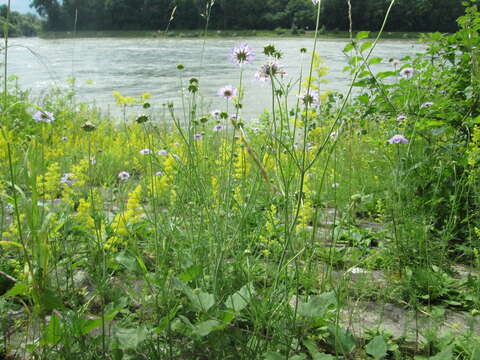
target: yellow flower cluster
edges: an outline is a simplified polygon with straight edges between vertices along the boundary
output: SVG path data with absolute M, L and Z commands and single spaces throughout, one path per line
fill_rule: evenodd
M 91 205 L 88 201 L 83 198 L 79 199 L 79 203 L 76 216 L 77 221 L 88 229 L 90 230 L 94 230 L 95 229 L 95 225 L 94 220 L 91 216 Z
M 55 199 L 59 197 L 62 188 L 60 180 L 61 178 L 60 166 L 56 161 L 48 166 L 45 174 L 37 177 L 37 182 L 38 192 L 43 195 L 48 199 Z
M 131 193 L 129 193 L 126 210 L 116 215 L 112 222 L 111 226 L 114 232 L 118 236 L 122 236 L 127 237 L 129 234 L 129 227 L 141 221 L 143 213 L 143 209 L 141 205 L 142 186 L 138 185 Z

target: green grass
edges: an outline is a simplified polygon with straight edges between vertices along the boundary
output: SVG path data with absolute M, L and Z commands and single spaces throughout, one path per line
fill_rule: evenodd
M 0 121 L 0 356 L 16 359 L 395 359 L 476 359 L 480 351 L 480 191 L 480 135 L 477 75 L 478 29 L 470 27 L 480 16 L 474 7 L 459 21 L 464 30 L 452 36 L 433 35 L 428 53 L 404 61 L 392 72 L 372 73 L 369 66 L 379 60 L 370 56 L 376 44 L 362 32 L 343 50 L 350 56 L 345 74 L 358 89 L 356 96 L 316 91 L 325 75 L 318 55 L 312 57 L 311 69 L 302 69 L 295 89 L 288 88 L 288 79 L 276 76 L 269 67 L 266 90 L 272 95 L 272 105 L 255 124 L 242 119 L 243 92 L 227 100 L 220 115 L 201 112 L 199 80 L 179 78 L 188 86 L 182 110 L 170 106 L 164 114 L 152 110 L 148 93 L 134 98 L 114 94 L 124 118 L 113 121 L 96 109 L 75 102 L 75 93 L 53 89 L 42 96 L 42 103 L 32 104 L 28 93 L 7 83 Z M 275 61 L 279 49 L 267 47 L 261 56 L 267 65 Z M 286 89 L 302 95 L 299 104 L 286 104 Z M 452 43 L 462 56 L 450 65 Z M 413 77 L 401 76 L 400 69 L 413 67 Z M 247 80 L 239 68 L 237 88 Z M 409 141 L 393 142 L 400 134 Z

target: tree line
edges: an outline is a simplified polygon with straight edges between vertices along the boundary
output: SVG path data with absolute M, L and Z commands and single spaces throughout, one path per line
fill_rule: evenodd
M 45 30 L 71 31 L 75 25 L 78 30 L 164 30 L 168 26 L 172 29 L 200 29 L 205 27 L 208 18 L 208 28 L 218 30 L 267 29 L 286 28 L 311 29 L 315 28 L 316 9 L 311 0 L 31 0 L 30 4 L 45 20 Z M 451 32 L 457 29 L 455 19 L 463 13 L 463 7 L 460 0 L 403 0 L 397 2 L 393 8 L 386 29 L 388 31 L 432 31 Z M 350 0 L 352 8 L 353 30 L 375 30 L 380 27 L 389 4 L 391 0 Z M 323 0 L 320 23 L 324 30 L 347 30 L 349 26 L 348 0 Z
M 11 11 L 8 17 L 9 27 L 9 36 L 35 36 L 40 29 L 42 25 L 41 21 L 37 15 L 31 14 L 21 14 L 17 12 Z M 7 18 L 8 9 L 7 5 L 0 5 L 0 21 L 3 25 Z

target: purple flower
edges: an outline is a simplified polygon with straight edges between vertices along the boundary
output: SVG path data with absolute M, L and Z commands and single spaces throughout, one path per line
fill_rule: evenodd
M 391 138 L 388 141 L 389 144 L 408 144 L 409 142 L 410 141 L 403 136 L 403 135 L 398 134 L 396 135 L 395 135 Z
M 70 185 L 73 185 L 74 181 L 74 175 L 71 173 L 66 173 L 61 177 L 60 182 L 63 183 Z
M 392 61 L 392 63 L 395 68 L 399 66 L 401 65 L 399 64 L 401 64 L 399 60 L 396 59 Z
M 160 156 L 167 156 L 168 154 L 169 153 L 165 150 L 163 149 L 160 150 L 156 153 Z
M 220 116 L 221 112 L 220 110 L 213 110 L 211 113 L 212 117 L 216 118 L 217 120 Z
M 128 172 L 124 171 L 123 171 L 118 174 L 118 178 L 123 181 L 125 181 L 129 179 L 130 178 L 130 174 Z
M 203 139 L 203 135 L 199 133 L 195 134 L 194 135 L 194 139 L 198 141 L 198 140 L 202 140 Z
M 34 115 L 34 117 L 33 117 L 36 122 L 41 122 L 50 123 L 54 121 L 55 119 L 54 115 L 50 112 L 46 111 L 37 111 Z
M 233 62 L 240 66 L 244 65 L 245 64 L 251 64 L 255 56 L 255 54 L 249 46 L 248 44 L 244 43 L 238 46 L 233 48 L 232 53 L 230 57 Z
M 406 118 L 406 116 L 404 115 L 400 115 L 397 117 L 397 121 L 400 122 L 404 121 Z
M 414 68 L 410 67 L 406 67 L 408 68 L 405 68 L 400 71 L 400 75 L 402 78 L 409 79 L 413 77 L 415 71 Z
M 218 90 L 217 94 L 222 97 L 223 97 L 228 100 L 233 98 L 233 97 L 237 96 L 238 92 L 238 90 L 234 87 L 230 85 L 228 85 Z
M 140 150 L 140 154 L 143 155 L 147 155 L 151 154 L 151 150 L 147 148 L 145 149 Z
M 319 92 L 316 90 L 309 90 L 309 91 L 301 95 L 299 95 L 299 98 L 303 106 L 307 107 L 307 106 L 311 107 L 315 107 L 319 105 L 320 103 L 319 96 Z
M 220 124 L 217 124 L 213 129 L 213 131 L 217 132 L 221 131 L 225 128 L 224 125 Z
M 432 102 L 427 102 L 423 103 L 420 107 L 421 108 L 427 108 L 432 106 L 435 104 Z
M 264 82 L 268 81 L 272 77 L 279 76 L 277 75 L 282 76 L 286 75 L 286 73 L 278 62 L 273 61 L 262 65 L 259 70 L 255 73 L 255 78 L 260 81 Z

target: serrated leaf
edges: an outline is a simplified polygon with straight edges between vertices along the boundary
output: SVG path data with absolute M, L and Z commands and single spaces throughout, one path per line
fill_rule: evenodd
M 298 311 L 299 314 L 305 317 L 312 318 L 323 318 L 327 312 L 330 307 L 337 304 L 335 293 L 329 292 L 316 296 L 312 297 L 307 303 L 303 303 L 299 304 Z
M 226 307 L 235 311 L 235 312 L 239 312 L 243 310 L 249 303 L 254 292 L 253 286 L 251 284 L 247 284 L 238 291 L 232 295 L 228 297 L 225 303 Z
M 379 360 L 385 357 L 387 353 L 387 345 L 383 337 L 383 336 L 378 335 L 380 336 L 377 336 L 368 343 L 365 348 L 366 352 L 370 355 L 374 357 L 375 360 Z

